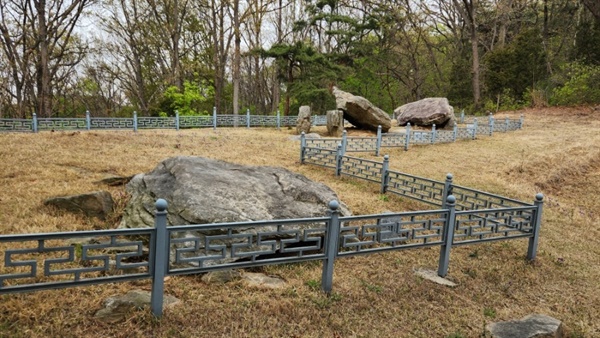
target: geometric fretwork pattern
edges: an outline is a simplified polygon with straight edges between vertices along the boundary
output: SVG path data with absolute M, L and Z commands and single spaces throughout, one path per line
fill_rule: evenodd
M 456 138 L 459 139 L 472 139 L 474 135 L 474 128 L 468 127 L 466 128 L 457 128 L 456 131 Z
M 38 130 L 63 130 L 86 129 L 87 127 L 85 118 L 38 118 Z
M 447 131 L 439 130 L 441 131 L 436 131 L 435 142 L 438 143 L 445 143 L 454 142 L 454 132 L 452 131 Z
M 149 250 L 148 245 L 152 238 L 152 229 L 143 231 L 138 229 L 127 232 L 111 230 L 107 231 L 87 232 L 85 244 L 69 244 L 74 238 L 81 237 L 84 232 L 74 233 L 61 233 L 33 235 L 13 235 L 3 236 L 1 245 L 4 249 L 4 254 L 0 259 L 0 291 L 9 292 L 22 289 L 33 290 L 69 286 L 145 278 L 151 277 L 148 259 Z M 135 240 L 120 234 L 127 233 L 135 235 Z
M 348 137 L 347 139 L 346 152 L 365 152 L 376 151 L 377 145 L 377 139 L 373 137 Z
M 320 259 L 324 257 L 323 246 L 328 220 L 323 218 L 313 219 L 246 222 L 222 224 L 191 225 L 172 227 L 167 228 L 169 234 L 171 251 L 169 273 L 178 274 L 217 268 L 221 266 L 244 267 L 264 265 L 270 262 L 276 263 L 291 262 L 301 260 Z
M 443 244 L 443 229 L 448 213 L 444 211 L 430 211 L 426 212 L 418 212 L 391 214 L 385 217 L 381 215 L 343 217 L 339 219 L 342 223 L 338 256 L 346 256 L 398 249 L 431 246 Z
M 171 117 L 138 117 L 138 129 L 175 129 L 176 125 L 175 118 Z
M 530 206 L 531 204 L 493 194 L 472 189 L 461 186 L 453 185 L 451 193 L 456 199 L 456 210 L 476 210 L 483 209 L 506 208 L 526 206 Z
M 386 134 L 382 135 L 381 143 L 381 147 L 404 147 L 406 142 L 406 134 L 396 133 L 398 134 Z
M 336 150 L 339 143 L 340 145 L 342 141 L 342 139 L 338 138 L 331 138 L 327 139 L 323 138 L 325 139 L 305 139 L 305 143 L 307 147 L 316 148 L 321 148 L 325 149 Z
M 0 131 L 31 131 L 33 130 L 32 125 L 32 120 L 30 119 L 0 119 Z
M 91 124 L 91 129 L 133 129 L 134 124 L 132 118 L 91 118 L 90 122 Z
M 433 132 L 425 131 L 416 131 L 412 130 L 414 131 L 410 131 L 410 143 L 413 144 L 428 144 L 432 143 Z
M 318 148 L 312 148 L 304 147 L 304 163 L 327 167 L 332 168 L 336 168 L 336 157 L 337 151 L 328 149 Z
M 393 171 L 388 171 L 389 175 L 388 178 L 387 191 L 402 196 L 411 198 L 437 206 L 441 206 L 444 199 L 444 183 L 441 182 Z
M 343 156 L 341 162 L 341 174 L 355 177 L 374 182 L 381 182 L 383 163 L 353 157 Z
M 211 116 L 180 116 L 180 128 L 204 127 L 212 127 L 213 125 L 213 117 Z
M 517 208 L 481 211 L 462 211 L 456 212 L 456 225 L 453 240 L 454 245 L 515 238 L 516 237 L 529 237 L 533 236 L 533 215 L 535 207 L 530 206 Z

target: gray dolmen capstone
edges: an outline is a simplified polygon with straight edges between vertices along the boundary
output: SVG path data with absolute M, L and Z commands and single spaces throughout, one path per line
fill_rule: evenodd
M 383 132 L 387 132 L 391 127 L 391 119 L 389 115 L 381 109 L 373 105 L 371 102 L 364 98 L 341 90 L 334 86 L 332 92 L 336 99 L 336 105 L 338 110 L 342 110 L 344 113 L 344 119 L 353 125 L 360 129 L 364 129 L 373 131 L 377 131 L 379 126 L 381 126 Z
M 408 122 L 413 126 L 432 126 L 434 123 L 438 128 L 450 127 L 454 127 L 454 110 L 446 98 L 428 98 L 402 105 L 394 110 L 394 115 L 397 119 L 399 125 L 404 127 Z

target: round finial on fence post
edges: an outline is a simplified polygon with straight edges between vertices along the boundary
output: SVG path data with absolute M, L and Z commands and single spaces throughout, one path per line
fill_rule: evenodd
M 338 201 L 337 200 L 333 200 L 329 202 L 329 208 L 333 211 L 335 211 L 339 209 L 340 205 Z
M 451 181 L 453 178 L 453 174 L 449 173 L 448 173 L 446 177 L 446 179 Z
M 544 198 L 544 195 L 541 193 L 537 193 L 535 196 L 536 201 L 538 202 L 542 202 Z
M 155 206 L 158 212 L 164 212 L 167 208 L 168 204 L 166 200 L 164 199 L 158 199 L 155 204 Z
M 447 206 L 452 206 L 456 203 L 456 199 L 454 195 L 449 195 L 446 200 L 447 204 Z
M 389 161 L 389 155 L 384 155 L 384 161 Z

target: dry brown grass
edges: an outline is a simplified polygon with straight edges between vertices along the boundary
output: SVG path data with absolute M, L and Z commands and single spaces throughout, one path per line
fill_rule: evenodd
M 546 200 L 538 258 L 534 264 L 525 261 L 526 240 L 493 243 L 452 249 L 449 278 L 460 285 L 453 289 L 433 284 L 414 275 L 413 269 L 421 267 L 436 268 L 438 249 L 422 249 L 341 259 L 336 262 L 333 296 L 329 298 L 311 287 L 311 281 L 320 281 L 321 265 L 313 263 L 265 267 L 265 272 L 286 278 L 289 286 L 283 290 L 246 289 L 239 284 L 206 285 L 196 276 L 171 277 L 166 284 L 166 292 L 183 300 L 186 305 L 167 310 L 163 318 L 156 321 L 147 309 L 131 312 L 125 321 L 110 326 L 92 318 L 106 297 L 135 288 L 150 289 L 149 281 L 0 296 L 0 337 L 185 337 L 208 336 L 255 337 L 443 337 L 459 335 L 478 338 L 487 322 L 519 318 L 531 313 L 544 313 L 564 321 L 571 337 L 600 337 L 600 198 L 600 116 L 586 108 L 576 109 L 548 109 L 525 111 L 525 126 L 523 130 L 449 144 L 413 147 L 407 152 L 397 149 L 387 149 L 393 169 L 440 180 L 449 172 L 455 174 L 455 183 L 523 200 L 532 200 L 537 191 L 545 192 Z M 112 228 L 118 221 L 118 214 L 105 222 L 59 213 L 42 205 L 47 197 L 107 189 L 92 183 L 110 174 L 128 175 L 151 170 L 160 160 L 177 155 L 205 156 L 244 164 L 281 166 L 331 186 L 355 214 L 421 209 L 423 205 L 396 197 L 380 198 L 377 185 L 346 178 L 336 178 L 331 171 L 298 163 L 299 143 L 288 140 L 292 130 L 240 129 L 119 132 L 44 132 L 37 134 L 0 134 L 0 234 Z M 109 188 L 121 206 L 126 198 L 121 188 Z

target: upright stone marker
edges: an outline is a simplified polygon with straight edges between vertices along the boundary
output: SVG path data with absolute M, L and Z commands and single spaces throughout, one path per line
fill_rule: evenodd
M 296 130 L 299 135 L 303 132 L 307 134 L 310 132 L 311 124 L 311 110 L 309 106 L 301 106 L 299 110 L 298 119 L 297 117 L 296 126 Z
M 339 110 L 331 110 L 327 112 L 327 126 L 328 136 L 337 137 L 341 137 L 344 129 L 344 124 L 343 111 Z

